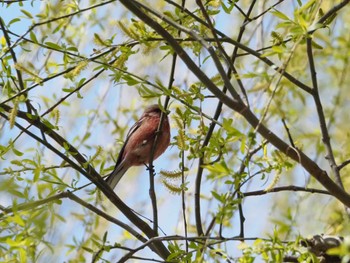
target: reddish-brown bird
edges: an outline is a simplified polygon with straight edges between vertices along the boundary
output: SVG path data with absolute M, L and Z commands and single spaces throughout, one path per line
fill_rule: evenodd
M 161 110 L 157 104 L 147 107 L 141 117 L 131 128 L 128 133 L 124 144 L 119 154 L 114 170 L 108 177 L 106 181 L 113 190 L 127 170 L 132 166 L 137 166 L 149 163 L 150 156 L 158 127 L 161 119 Z M 166 150 L 170 142 L 170 130 L 168 117 L 165 115 L 159 134 L 158 133 L 153 159 L 155 160 Z

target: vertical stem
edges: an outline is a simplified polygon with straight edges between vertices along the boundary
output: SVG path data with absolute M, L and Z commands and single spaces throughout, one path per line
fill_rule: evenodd
M 339 187 L 344 188 L 340 175 L 339 170 L 337 166 L 333 152 L 326 122 L 323 109 L 322 104 L 319 93 L 317 79 L 317 75 L 313 57 L 312 44 L 312 38 L 307 36 L 307 52 L 309 63 L 312 82 L 313 89 L 312 90 L 312 95 L 315 103 L 321 131 L 322 136 L 322 140 L 326 148 L 327 152 L 326 159 L 327 159 L 332 170 L 335 176 L 335 180 Z

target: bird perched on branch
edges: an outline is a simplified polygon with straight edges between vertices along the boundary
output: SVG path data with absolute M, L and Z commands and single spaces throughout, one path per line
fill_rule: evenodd
M 162 111 L 157 104 L 147 107 L 141 117 L 130 129 L 128 133 L 124 144 L 120 152 L 113 172 L 107 177 L 106 181 L 113 190 L 122 177 L 129 168 L 133 166 L 138 166 L 149 163 L 151 153 L 156 136 L 157 135 L 156 143 L 153 154 L 153 160 L 157 159 L 167 148 L 170 142 L 170 130 L 168 116 L 165 114 L 163 121 L 158 134 L 157 132 L 161 119 L 161 115 Z

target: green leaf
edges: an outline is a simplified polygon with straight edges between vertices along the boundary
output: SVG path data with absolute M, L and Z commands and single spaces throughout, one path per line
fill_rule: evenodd
M 282 46 L 272 46 L 271 50 L 272 49 L 275 53 L 280 53 L 281 54 L 285 52 L 285 48 Z
M 10 25 L 22 20 L 19 19 L 21 18 L 15 18 L 11 20 L 10 21 L 8 24 L 9 27 Z
M 235 5 L 235 1 L 231 2 L 230 2 L 229 6 L 226 6 L 224 2 L 225 1 L 221 1 L 221 6 L 225 13 L 230 14 L 233 9 Z
M 24 9 L 20 9 L 20 11 L 28 17 L 30 18 L 34 18 L 33 17 L 31 14 L 31 13 Z
M 277 10 L 275 10 L 271 12 L 273 15 L 283 20 L 289 20 L 287 21 L 291 20 L 288 16 Z
M 3 35 L 0 39 L 0 43 L 2 47 L 5 47 L 6 45 L 6 40 L 4 36 Z
M 30 31 L 30 38 L 33 42 L 38 43 L 38 41 L 36 37 L 36 36 L 33 31 Z
M 61 50 L 62 49 L 61 46 L 58 45 L 58 44 L 51 42 L 45 42 L 45 45 L 49 47 L 57 50 Z
M 11 164 L 19 166 L 21 166 L 22 168 L 23 164 L 21 161 L 17 160 L 11 160 Z
M 243 136 L 242 133 L 235 128 L 233 126 L 233 119 L 228 119 L 224 118 L 223 120 L 223 124 L 222 124 L 224 129 L 227 133 L 229 137 L 241 137 Z
M 126 74 L 125 75 L 124 73 L 123 78 L 127 83 L 129 86 L 133 86 L 140 83 L 139 82 L 139 81 L 131 76 L 132 75 Z
M 224 202 L 225 200 L 225 198 L 217 193 L 213 191 L 211 191 L 212 196 L 217 200 L 221 202 Z
M 299 9 L 299 12 L 301 12 L 305 11 L 314 5 L 316 0 L 311 0 L 308 2 L 303 6 Z
M 220 174 L 225 174 L 225 175 L 230 173 L 230 171 L 227 166 L 226 166 L 224 162 L 223 164 L 222 162 L 220 163 L 216 163 L 209 165 L 203 165 L 203 167 L 210 171 L 210 172 Z
M 316 41 L 312 41 L 312 46 L 317 49 L 323 49 L 323 47 L 315 42 Z
M 21 217 L 17 214 L 12 217 L 11 218 L 12 221 L 17 224 L 21 226 L 25 226 L 25 223 Z
M 41 171 L 41 167 L 36 167 L 33 171 L 34 176 L 33 181 L 36 182 L 38 181 Z
M 12 148 L 12 150 L 16 156 L 23 156 L 23 153 L 20 151 L 14 148 Z

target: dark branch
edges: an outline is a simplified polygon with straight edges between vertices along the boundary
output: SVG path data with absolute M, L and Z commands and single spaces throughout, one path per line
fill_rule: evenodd
M 261 190 L 253 191 L 242 193 L 242 195 L 243 197 L 254 196 L 264 195 L 270 193 L 274 193 L 284 191 L 292 191 L 305 192 L 322 194 L 327 195 L 332 195 L 329 192 L 324 190 L 311 188 L 295 186 L 293 185 L 289 185 L 291 186 L 285 186 L 272 188 L 267 191 L 265 190 Z
M 312 40 L 310 36 L 307 40 L 307 53 L 308 57 L 311 76 L 312 81 L 313 89 L 312 95 L 315 102 L 317 112 L 322 136 L 322 140 L 327 150 L 327 154 L 326 159 L 327 159 L 332 170 L 335 176 L 335 179 L 339 187 L 344 188 L 340 175 L 335 159 L 331 144 L 330 138 L 325 118 L 323 109 L 322 104 L 319 93 L 317 79 L 317 75 L 313 57 L 312 44 Z

